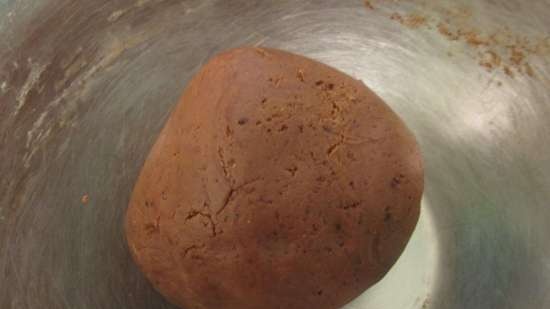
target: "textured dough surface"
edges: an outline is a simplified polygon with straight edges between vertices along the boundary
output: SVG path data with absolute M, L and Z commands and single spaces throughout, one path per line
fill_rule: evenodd
M 222 53 L 205 65 L 189 84 L 148 157 L 135 187 L 127 213 L 126 230 L 130 251 L 137 264 L 158 291 L 174 303 L 186 309 L 335 309 L 350 301 L 382 278 L 401 254 L 418 220 L 423 186 L 423 171 L 421 157 L 414 137 L 387 105 L 361 82 L 318 62 L 282 51 L 264 48 L 239 48 Z

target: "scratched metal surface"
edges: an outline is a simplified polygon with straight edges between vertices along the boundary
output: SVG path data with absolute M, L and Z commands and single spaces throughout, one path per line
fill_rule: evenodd
M 130 261 L 122 232 L 122 219 L 134 181 L 148 151 L 187 81 L 204 61 L 221 49 L 248 44 L 283 48 L 321 60 L 363 80 L 393 107 L 417 135 L 425 156 L 427 175 L 422 218 L 406 251 L 387 278 L 346 307 L 350 309 L 507 308 L 537 309 L 550 307 L 550 99 L 550 59 L 549 55 L 550 1 L 491 0 L 479 1 L 353 1 L 331 0 L 278 1 L 240 0 L 142 0 L 136 1 L 0 0 L 0 308 L 173 308 L 154 292 Z

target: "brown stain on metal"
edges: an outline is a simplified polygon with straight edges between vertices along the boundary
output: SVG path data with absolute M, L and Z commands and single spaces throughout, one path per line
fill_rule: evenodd
M 366 0 L 364 1 L 364 5 L 365 5 L 367 9 L 373 10 L 375 9 L 373 5 L 372 5 L 370 1 Z
M 467 6 L 456 7 L 451 9 L 435 5 L 431 2 L 418 0 L 409 2 L 416 4 L 413 12 L 407 13 L 389 12 L 388 18 L 411 29 L 434 29 L 442 36 L 451 41 L 461 42 L 475 51 L 472 55 L 479 65 L 490 72 L 498 70 L 511 78 L 522 75 L 533 78 L 538 76 L 529 61 L 531 57 L 550 55 L 550 40 L 545 37 L 529 37 L 515 32 L 506 25 L 491 31 L 478 29 L 474 24 L 473 17 L 474 13 L 473 9 Z M 379 3 L 385 2 L 398 5 L 401 1 L 378 0 Z M 415 12 L 420 9 L 424 12 L 436 12 L 420 14 Z
M 526 74 L 531 77 L 535 77 L 535 74 L 530 64 L 528 63 L 527 63 L 524 65 Z

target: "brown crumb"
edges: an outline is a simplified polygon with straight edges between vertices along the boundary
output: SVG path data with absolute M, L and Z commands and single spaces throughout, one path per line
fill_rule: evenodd
M 481 38 L 480 34 L 473 30 L 465 30 L 459 29 L 458 32 L 459 37 L 463 37 L 468 44 L 472 46 L 482 46 L 480 45 L 486 46 L 490 44 L 485 40 Z
M 500 87 L 504 84 L 500 81 L 498 81 L 497 84 L 498 87 Z
M 512 64 L 518 66 L 522 64 L 525 58 L 525 54 L 521 51 L 519 50 L 517 46 L 511 46 L 510 51 L 511 51 L 510 60 Z
M 535 74 L 533 69 L 529 63 L 525 63 L 525 66 L 524 64 L 526 74 L 530 77 L 535 77 Z
M 493 69 L 494 68 L 490 62 L 486 62 L 482 60 L 478 63 L 483 67 L 485 67 L 488 71 L 492 71 Z
M 375 9 L 369 0 L 365 0 L 364 3 L 367 9 L 373 10 Z
M 441 34 L 454 41 L 459 39 L 459 37 L 458 35 L 453 33 L 449 30 L 448 25 L 447 25 L 443 23 L 439 23 L 438 26 L 438 30 Z
M 491 50 L 489 50 L 484 53 L 480 53 L 481 60 L 480 60 L 479 64 L 484 67 L 489 71 L 491 71 L 496 68 L 500 67 L 502 62 L 501 58 L 495 51 Z
M 428 19 L 424 16 L 416 15 L 409 15 L 405 20 L 405 25 L 409 27 L 410 28 L 417 28 L 422 26 L 426 24 L 427 20 Z
M 504 71 L 507 76 L 508 74 L 508 76 L 513 78 L 515 75 L 514 73 L 509 66 L 504 66 Z
M 412 29 L 418 28 L 427 24 L 427 18 L 424 16 L 419 15 L 415 14 L 410 14 L 404 17 L 398 13 L 394 13 L 390 15 L 390 19 L 399 22 L 399 23 Z
M 392 20 L 397 21 L 403 24 L 403 17 L 398 13 L 394 13 L 390 15 L 390 19 Z
M 88 204 L 89 200 L 89 196 L 88 194 L 84 194 L 81 199 L 81 203 L 85 205 Z
M 447 37 L 454 37 L 453 33 L 451 31 L 447 25 L 443 23 L 439 23 L 437 26 L 437 30 L 439 30 L 439 34 L 440 33 Z M 458 37 L 453 38 L 456 40 L 458 40 Z

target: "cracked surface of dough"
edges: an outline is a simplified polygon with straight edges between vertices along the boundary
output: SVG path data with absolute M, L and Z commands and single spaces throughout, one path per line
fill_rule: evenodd
M 157 290 L 175 304 L 187 309 L 335 309 L 350 301 L 382 278 L 401 254 L 418 220 L 423 184 L 422 160 L 414 137 L 388 106 L 361 82 L 318 62 L 282 51 L 264 48 L 239 48 L 222 53 L 211 60 L 191 81 L 149 155 L 135 187 L 126 217 L 126 231 L 129 247 L 135 261 Z

